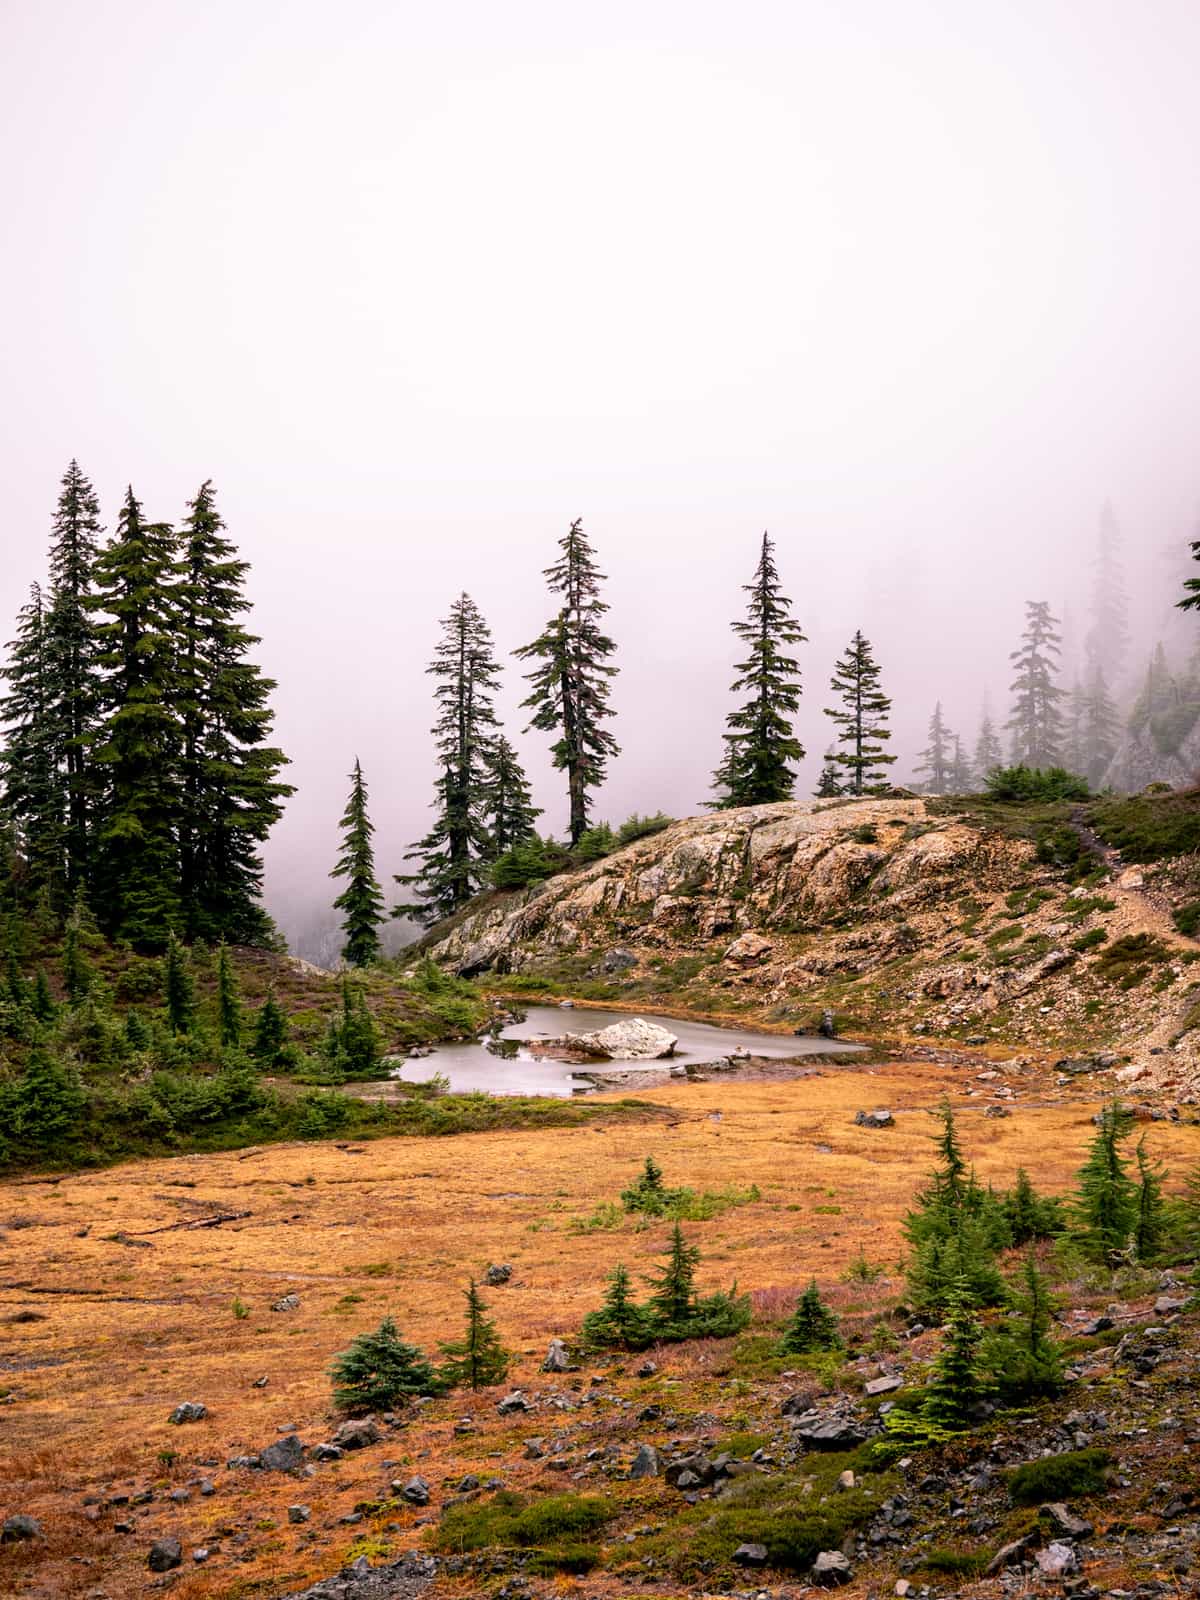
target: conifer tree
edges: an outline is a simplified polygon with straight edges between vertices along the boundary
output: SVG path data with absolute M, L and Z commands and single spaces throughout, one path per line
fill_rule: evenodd
M 270 1068 L 277 1064 L 287 1038 L 287 1019 L 272 990 L 268 991 L 255 1019 L 252 1053 L 261 1066 Z
M 680 1224 L 677 1220 L 673 1226 L 666 1265 L 657 1272 L 649 1304 L 657 1321 L 669 1328 L 684 1328 L 693 1316 L 698 1306 L 694 1283 L 696 1267 L 700 1259 L 699 1247 L 686 1245 Z
M 80 947 L 78 918 L 72 917 L 68 922 L 64 936 L 62 963 L 62 978 L 67 997 L 72 1005 L 78 1004 L 86 995 L 91 985 L 90 969 Z
M 953 737 L 953 750 L 949 776 L 949 791 L 954 794 L 965 794 L 971 791 L 973 775 L 970 762 L 966 756 L 960 736 L 956 733 Z
M 840 797 L 843 793 L 837 766 L 831 752 L 827 752 L 814 796 L 823 799 Z
M 29 1053 L 22 1074 L 8 1089 L 5 1099 L 5 1130 L 17 1144 L 38 1155 L 50 1154 L 61 1151 L 73 1142 L 82 1130 L 82 1120 L 86 1105 L 86 1095 L 76 1073 L 40 1042 Z
M 383 896 L 375 875 L 372 837 L 374 830 L 367 811 L 367 787 L 357 756 L 350 777 L 351 789 L 345 812 L 341 818 L 342 846 L 338 862 L 329 876 L 346 879 L 346 887 L 333 902 L 335 908 L 343 913 L 342 925 L 345 939 L 341 953 L 343 960 L 356 967 L 365 966 L 377 958 L 380 951 L 378 929 L 385 919 Z
M 1133 1124 L 1132 1115 L 1117 1099 L 1100 1113 L 1098 1130 L 1089 1149 L 1088 1158 L 1079 1174 L 1079 1190 L 1075 1205 L 1078 1233 L 1084 1248 L 1102 1259 L 1114 1256 L 1126 1248 L 1138 1225 L 1138 1189 L 1128 1175 L 1127 1165 L 1121 1153 L 1121 1144 L 1130 1134 Z
M 30 1000 L 30 1007 L 36 1019 L 44 1025 L 53 1019 L 56 1009 L 44 969 L 40 966 L 36 969 L 33 990 Z
M 1101 785 L 1118 748 L 1120 736 L 1120 719 L 1109 689 L 1104 667 L 1098 662 L 1090 670 L 1086 681 L 1080 688 L 1079 750 L 1077 762 L 1071 764 L 1070 769 L 1086 777 L 1092 786 Z
M 952 1432 L 961 1430 L 971 1423 L 973 1407 L 984 1397 L 987 1382 L 981 1369 L 980 1350 L 983 1334 L 967 1285 L 959 1282 L 949 1292 L 946 1308 L 945 1335 L 926 1387 L 922 1407 L 922 1418 L 933 1427 Z
M 485 825 L 488 836 L 488 856 L 493 860 L 535 837 L 535 820 L 542 811 L 533 805 L 530 785 L 515 749 L 501 733 L 494 740 L 488 754 L 485 808 Z
M 465 905 L 482 887 L 495 852 L 488 826 L 496 720 L 493 703 L 499 673 L 488 623 L 465 592 L 452 605 L 428 673 L 438 680 L 435 698 L 439 714 L 432 730 L 441 773 L 435 788 L 435 825 L 406 855 L 422 864 L 416 872 L 396 878 L 399 883 L 415 885 L 421 898 L 415 905 L 396 907 L 397 913 L 407 912 L 431 924 Z
M 1013 695 L 1012 710 L 1007 725 L 1012 734 L 1011 759 L 1014 764 L 1023 764 L 1036 769 L 1061 765 L 1064 727 L 1061 703 L 1064 693 L 1057 681 L 1058 664 L 1061 648 L 1057 619 L 1052 615 L 1048 602 L 1026 602 L 1026 627 L 1020 648 L 1009 656 L 1017 670 L 1011 687 Z
M 824 1351 L 842 1349 L 843 1343 L 838 1328 L 837 1318 L 823 1301 L 814 1279 L 800 1297 L 779 1346 L 781 1353 L 801 1355 Z
M 1027 1251 L 1018 1282 L 1010 1286 L 1008 1307 L 1002 1321 L 984 1337 L 981 1362 L 1004 1400 L 1013 1404 L 1059 1392 L 1063 1383 L 1063 1361 L 1058 1343 L 1049 1336 L 1056 1306 L 1032 1250 Z
M 793 719 L 799 708 L 801 689 L 798 661 L 786 651 L 807 639 L 791 614 L 792 601 L 783 595 L 769 535 L 764 531 L 759 560 L 752 583 L 743 587 L 749 597 L 746 620 L 732 623 L 734 633 L 750 647 L 746 659 L 738 663 L 731 690 L 735 694 L 750 691 L 746 703 L 726 716 L 725 757 L 713 776 L 713 788 L 721 797 L 714 803 L 719 809 L 789 800 L 794 791 L 796 765 L 806 754 L 794 731 Z
M 223 942 L 218 949 L 216 1001 L 217 1007 L 218 1032 L 222 1045 L 236 1047 L 241 1041 L 243 1018 L 239 984 L 227 946 Z
M 608 1284 L 601 1307 L 583 1318 L 581 1333 L 584 1343 L 602 1348 L 643 1349 L 654 1341 L 655 1335 L 652 1323 L 643 1308 L 636 1304 L 631 1293 L 629 1273 L 623 1264 L 618 1263 L 608 1277 Z
M 911 1251 L 906 1270 L 909 1292 L 919 1313 L 931 1315 L 945 1313 L 953 1293 L 964 1293 L 975 1307 L 1001 1303 L 1006 1291 L 996 1264 L 997 1251 L 1009 1244 L 1011 1236 L 1002 1204 L 980 1186 L 962 1150 L 950 1101 L 944 1099 L 936 1114 L 942 1129 L 934 1138 L 940 1159 L 927 1184 L 916 1193 L 914 1207 L 905 1217 L 903 1226 Z
M 19 613 L 16 639 L 8 645 L 7 693 L 0 702 L 0 720 L 7 728 L 5 746 L 0 755 L 0 803 L 17 829 L 18 848 L 23 862 L 23 886 L 27 899 L 47 891 L 53 900 L 61 899 L 63 889 L 63 811 L 54 760 L 54 731 L 51 713 L 49 669 L 46 644 L 46 615 L 41 587 L 33 584 L 29 600 Z
M 1101 514 L 1095 557 L 1092 564 L 1093 580 L 1090 601 L 1090 624 L 1084 641 L 1085 657 L 1089 677 L 1098 669 L 1106 670 L 1112 681 L 1120 681 L 1130 646 L 1129 600 L 1120 557 L 1120 533 L 1111 504 L 1106 503 Z
M 104 775 L 105 791 L 98 836 L 97 905 L 108 933 L 143 949 L 160 949 L 179 920 L 178 861 L 175 830 L 178 822 L 180 729 L 176 706 L 178 683 L 174 634 L 178 624 L 176 543 L 169 525 L 146 522 L 131 488 L 123 504 L 116 533 L 94 563 L 96 591 L 87 605 L 111 618 L 98 626 L 105 676 L 94 753 Z
M 935 709 L 928 726 L 929 746 L 919 754 L 916 771 L 928 774 L 922 786 L 926 792 L 936 795 L 945 795 L 949 790 L 954 757 L 954 736 L 945 721 L 940 700 L 935 705 Z
M 1135 1151 L 1138 1174 L 1136 1201 L 1136 1219 L 1133 1232 L 1138 1262 L 1152 1262 L 1161 1251 L 1168 1229 L 1167 1208 L 1163 1193 L 1164 1168 L 1148 1155 L 1144 1136 L 1139 1140 Z
M 466 1324 L 463 1340 L 442 1345 L 441 1350 L 449 1359 L 441 1366 L 440 1377 L 446 1387 L 465 1385 L 477 1389 L 499 1383 L 508 1371 L 510 1356 L 501 1343 L 494 1324 L 486 1315 L 487 1309 L 475 1281 L 471 1279 L 464 1294 L 467 1303 Z
M 1003 1205 L 1012 1245 L 1019 1246 L 1038 1240 L 1052 1237 L 1065 1230 L 1058 1199 L 1041 1197 L 1035 1189 L 1025 1168 L 1018 1167 L 1014 1188 L 1005 1195 Z
M 330 1372 L 334 1382 L 333 1399 L 337 1408 L 352 1414 L 390 1411 L 416 1397 L 436 1394 L 442 1386 L 431 1364 L 418 1347 L 403 1340 L 392 1317 L 384 1317 L 376 1332 L 360 1334 L 335 1359 Z
M 562 606 L 536 639 L 514 652 L 518 658 L 536 663 L 527 677 L 533 688 L 523 704 L 532 711 L 531 727 L 558 735 L 551 749 L 554 766 L 567 774 L 570 842 L 574 847 L 589 826 L 590 793 L 604 781 L 608 760 L 620 753 L 616 740 L 604 724 L 613 714 L 609 701 L 612 680 L 618 669 L 607 661 L 616 649 L 615 642 L 603 630 L 602 620 L 609 607 L 600 597 L 600 586 L 606 576 L 599 571 L 592 546 L 583 531 L 581 519 L 576 519 L 558 546 L 563 553 L 544 573 L 551 594 L 562 595 Z
M 980 782 L 986 781 L 987 774 L 1003 765 L 1003 750 L 990 712 L 985 704 L 982 714 L 973 756 L 973 764 L 975 775 Z
M 842 702 L 842 709 L 827 709 L 824 714 L 833 720 L 838 729 L 836 741 L 841 748 L 833 757 L 834 765 L 844 773 L 843 793 L 861 795 L 883 785 L 887 767 L 896 761 L 896 756 L 884 753 L 884 742 L 892 737 L 887 722 L 892 701 L 880 689 L 880 668 L 873 655 L 870 643 L 859 630 L 854 635 L 843 657 L 835 666 L 830 687 Z
M 164 1000 L 169 1028 L 177 1035 L 191 1033 L 195 1010 L 195 996 L 194 983 L 184 948 L 174 934 L 169 933 L 167 943 L 164 973 Z
M 93 486 L 73 459 L 63 478 L 54 521 L 49 559 L 50 601 L 46 623 L 46 650 L 49 709 L 56 769 L 65 824 L 65 872 L 68 892 L 73 892 L 88 879 L 96 780 L 92 771 L 91 745 L 101 694 L 97 636 L 90 605 L 102 530 L 99 505 Z
M 180 721 L 178 848 L 184 929 L 188 938 L 227 939 L 244 944 L 265 944 L 273 930 L 261 906 L 262 865 L 258 851 L 294 789 L 277 778 L 286 759 L 282 751 L 267 744 L 274 718 L 268 701 L 276 685 L 247 656 L 258 641 L 240 621 L 250 606 L 243 589 L 249 565 L 238 557 L 217 508 L 211 481 L 204 482 L 189 506 L 182 530 L 177 598 L 175 702 Z

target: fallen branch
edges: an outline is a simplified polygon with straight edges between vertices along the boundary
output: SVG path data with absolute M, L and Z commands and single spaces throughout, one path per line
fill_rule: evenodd
M 192 1220 L 183 1220 L 148 1230 L 143 1230 L 138 1234 L 129 1237 L 143 1237 L 148 1234 L 156 1234 L 168 1231 L 201 1229 L 218 1227 L 226 1223 L 247 1218 L 253 1214 L 250 1210 L 237 1211 L 220 1213 Z

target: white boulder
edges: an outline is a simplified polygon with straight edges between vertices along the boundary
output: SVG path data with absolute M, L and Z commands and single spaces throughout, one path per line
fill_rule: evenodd
M 655 1060 L 672 1057 L 678 1039 L 665 1028 L 635 1017 L 592 1032 L 565 1035 L 561 1042 L 565 1047 L 612 1060 Z

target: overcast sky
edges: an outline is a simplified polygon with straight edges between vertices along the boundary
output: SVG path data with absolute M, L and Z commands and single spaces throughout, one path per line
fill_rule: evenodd
M 10 620 L 43 559 L 59 476 L 73 454 L 97 484 L 109 525 L 129 480 L 153 517 L 174 518 L 207 476 L 248 559 L 263 663 L 280 679 L 278 730 L 299 789 L 269 849 L 271 903 L 285 909 L 324 898 L 350 762 L 364 761 L 385 872 L 423 828 L 432 785 L 426 664 L 449 601 L 465 586 L 507 650 L 530 639 L 548 613 L 539 575 L 572 517 L 582 516 L 606 569 L 622 672 L 615 694 L 622 747 L 599 813 L 696 809 L 718 756 L 734 643 L 728 629 L 766 527 L 806 632 L 803 793 L 816 783 L 831 662 L 857 626 L 874 639 L 894 694 L 899 748 L 915 750 L 935 697 L 971 736 L 985 686 L 1002 708 L 1023 599 L 1079 600 L 1079 565 L 1106 498 L 1114 502 L 1144 614 L 1161 607 L 1164 546 L 1191 533 L 1200 499 L 1200 7 L 1192 0 L 865 0 L 429 3 L 329 0 L 7 0 L 0 9 L 3 385 L 0 391 L 0 614 Z M 566 811 L 540 735 L 523 735 L 517 664 L 508 669 L 504 707 L 556 832 Z

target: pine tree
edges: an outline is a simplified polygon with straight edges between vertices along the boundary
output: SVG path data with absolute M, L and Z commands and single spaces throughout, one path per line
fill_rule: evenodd
M 1031 1250 L 1024 1258 L 1020 1280 L 1009 1288 L 1009 1305 L 1002 1321 L 984 1337 L 982 1363 L 1002 1398 L 1012 1404 L 1058 1393 L 1063 1384 L 1064 1370 L 1060 1347 L 1049 1335 L 1056 1306 Z
M 44 1025 L 53 1019 L 56 1009 L 44 969 L 40 966 L 36 969 L 33 991 L 30 1001 L 31 1009 L 36 1019 Z
M 936 795 L 943 795 L 948 792 L 954 756 L 954 735 L 948 727 L 943 715 L 940 699 L 935 705 L 935 709 L 928 726 L 929 746 L 919 754 L 916 771 L 928 774 L 922 787 L 926 792 Z
M 276 686 L 247 656 L 258 641 L 239 620 L 250 607 L 243 590 L 248 567 L 225 535 L 211 482 L 206 480 L 189 506 L 182 530 L 175 641 L 177 653 L 175 701 L 181 723 L 179 839 L 180 880 L 184 927 L 188 938 L 227 939 L 243 944 L 266 944 L 273 930 L 261 905 L 262 867 L 259 850 L 293 789 L 277 779 L 287 757 L 266 743 L 274 721 L 268 698 Z
M 1085 657 L 1089 676 L 1098 669 L 1105 668 L 1113 681 L 1120 681 L 1130 645 L 1129 602 L 1120 557 L 1120 533 L 1111 505 L 1107 503 L 1102 510 L 1093 565 L 1093 582 L 1090 603 L 1090 625 L 1084 641 Z
M 960 1145 L 952 1107 L 944 1098 L 936 1115 L 942 1127 L 934 1139 L 940 1159 L 927 1184 L 917 1192 L 913 1209 L 905 1216 L 903 1228 L 911 1250 L 905 1273 L 914 1307 L 924 1315 L 944 1314 L 954 1293 L 964 1293 L 975 1307 L 999 1304 L 1006 1293 L 996 1262 L 997 1252 L 1009 1244 L 1011 1236 L 1002 1204 L 979 1184 Z
M 1152 1262 L 1161 1252 L 1168 1230 L 1167 1206 L 1163 1194 L 1163 1181 L 1166 1175 L 1164 1167 L 1148 1155 L 1144 1135 L 1139 1141 L 1135 1151 L 1138 1174 L 1136 1200 L 1136 1219 L 1133 1232 L 1138 1262 Z
M 387 1316 L 375 1332 L 361 1334 L 335 1358 L 331 1371 L 334 1403 L 339 1409 L 354 1414 L 391 1411 L 415 1397 L 435 1395 L 442 1386 L 431 1364 L 419 1348 L 403 1341 L 392 1317 Z
M 959 735 L 955 734 L 953 738 L 953 751 L 949 776 L 949 787 L 952 794 L 968 794 L 972 787 L 972 771 L 971 764 L 967 758 Z
M 287 1039 L 287 1017 L 270 989 L 256 1015 L 252 1048 L 253 1057 L 265 1068 L 273 1067 L 277 1064 Z
M 839 778 L 838 768 L 831 752 L 827 752 L 814 796 L 823 799 L 841 797 L 843 791 Z
M 491 745 L 487 765 L 485 824 L 489 840 L 489 856 L 492 861 L 535 836 L 535 820 L 542 811 L 533 805 L 530 785 L 514 748 L 503 735 L 498 735 Z
M 644 1349 L 654 1342 L 655 1334 L 652 1324 L 644 1309 L 636 1304 L 631 1294 L 629 1274 L 623 1264 L 618 1263 L 608 1277 L 608 1284 L 601 1307 L 583 1318 L 581 1336 L 585 1344 L 601 1348 Z
M 38 1155 L 52 1154 L 69 1146 L 82 1130 L 86 1096 L 76 1073 L 60 1061 L 44 1045 L 38 1044 L 29 1052 L 22 1074 L 9 1089 L 5 1099 L 5 1130 L 17 1144 Z
M 574 846 L 589 826 L 589 795 L 604 781 L 608 760 L 620 753 L 614 737 L 603 725 L 613 714 L 609 701 L 612 679 L 618 670 L 606 660 L 615 650 L 615 642 L 603 632 L 602 619 L 609 607 L 599 596 L 605 575 L 599 571 L 592 546 L 583 531 L 581 519 L 576 519 L 558 546 L 563 554 L 544 573 L 550 593 L 563 596 L 562 607 L 536 639 L 515 652 L 518 658 L 537 663 L 527 677 L 533 688 L 523 704 L 532 711 L 531 728 L 558 734 L 551 753 L 555 767 L 567 774 L 569 807 L 569 840 Z
M 94 563 L 96 591 L 87 604 L 112 619 L 98 626 L 105 675 L 100 717 L 93 748 L 106 785 L 99 826 L 96 904 L 108 933 L 143 949 L 160 949 L 180 919 L 176 830 L 179 814 L 179 773 L 180 727 L 175 704 L 178 685 L 174 633 L 178 624 L 176 543 L 169 525 L 146 522 L 130 488 L 121 511 L 116 533 Z
M 69 893 L 87 882 L 91 855 L 93 810 L 97 798 L 91 748 L 101 694 L 97 635 L 91 612 L 94 568 L 98 557 L 102 532 L 99 503 L 91 484 L 73 459 L 62 481 L 49 557 L 50 601 L 46 622 L 46 650 L 49 708 L 56 771 L 65 823 L 65 873 Z
M 712 781 L 720 797 L 714 804 L 721 808 L 776 802 L 792 798 L 796 775 L 794 767 L 806 754 L 794 731 L 792 719 L 798 711 L 801 692 L 798 661 L 786 653 L 787 648 L 807 641 L 799 625 L 790 615 L 792 601 L 782 594 L 770 536 L 764 531 L 759 560 L 752 583 L 743 587 L 749 597 L 746 620 L 732 623 L 734 633 L 750 646 L 746 660 L 738 663 L 732 693 L 750 692 L 746 704 L 727 715 L 726 754 Z
M 243 1019 L 239 985 L 227 946 L 222 942 L 218 951 L 216 996 L 218 1031 L 222 1046 L 237 1047 L 241 1041 Z
M 63 890 L 63 813 L 54 762 L 54 740 L 46 643 L 46 616 L 41 587 L 33 584 L 29 600 L 19 613 L 16 639 L 8 645 L 9 659 L 4 673 L 9 691 L 0 702 L 0 720 L 7 728 L 5 747 L 0 756 L 0 803 L 17 829 L 18 848 L 23 862 L 23 887 L 26 899 L 32 899 L 40 892 L 48 892 L 54 902 L 61 899 Z
M 383 896 L 375 876 L 372 837 L 374 830 L 367 811 L 367 788 L 357 756 L 350 776 L 351 792 L 339 826 L 343 835 L 341 853 L 330 877 L 346 879 L 346 887 L 333 902 L 335 908 L 343 913 L 342 925 L 345 938 L 341 957 L 352 966 L 363 967 L 376 959 L 380 951 L 378 929 L 385 919 Z
M 822 1351 L 837 1350 L 843 1347 L 836 1316 L 823 1302 L 814 1278 L 799 1299 L 779 1345 L 780 1353 L 803 1355 Z
M 954 1286 L 947 1299 L 944 1339 L 926 1386 L 922 1407 L 922 1419 L 933 1427 L 951 1432 L 962 1430 L 971 1423 L 973 1407 L 984 1397 L 986 1383 L 980 1361 L 980 1347 L 983 1336 L 982 1327 L 975 1313 L 967 1285 L 961 1283 Z
M 1044 1198 L 1037 1193 L 1024 1167 L 1018 1167 L 1014 1188 L 1004 1197 L 1003 1208 L 1008 1224 L 1011 1242 L 1016 1247 L 1038 1240 L 1053 1237 L 1064 1230 L 1060 1202 L 1055 1198 Z
M 168 1023 L 172 1033 L 179 1035 L 191 1033 L 195 1010 L 195 995 L 194 984 L 185 950 L 172 932 L 168 937 L 164 973 L 164 1000 Z
M 673 1227 L 665 1266 L 657 1272 L 649 1306 L 657 1322 L 668 1329 L 684 1329 L 692 1318 L 698 1306 L 694 1283 L 696 1267 L 700 1259 L 699 1247 L 686 1245 L 680 1224 L 677 1220 Z
M 1132 1115 L 1118 1100 L 1100 1112 L 1098 1130 L 1089 1149 L 1088 1158 L 1078 1176 L 1079 1190 L 1075 1205 L 1078 1237 L 1085 1249 L 1099 1258 L 1110 1258 L 1123 1251 L 1136 1231 L 1138 1222 L 1138 1188 L 1130 1179 L 1120 1146 L 1133 1129 Z
M 1120 718 L 1109 691 L 1104 668 L 1098 661 L 1090 670 L 1086 681 L 1081 687 L 1078 761 L 1069 763 L 1069 769 L 1086 777 L 1093 787 L 1101 785 L 1118 748 L 1120 736 Z
M 463 1340 L 442 1345 L 441 1350 L 449 1359 L 441 1367 L 440 1378 L 446 1387 L 466 1385 L 475 1390 L 499 1383 L 507 1373 L 510 1357 L 501 1344 L 493 1322 L 486 1316 L 487 1308 L 473 1279 L 464 1293 L 467 1304 L 466 1325 Z
M 896 761 L 895 756 L 884 753 L 883 745 L 891 736 L 887 721 L 892 702 L 880 689 L 880 668 L 873 655 L 871 646 L 860 630 L 855 633 L 843 657 L 835 666 L 830 687 L 842 700 L 843 709 L 827 709 L 825 713 L 838 727 L 837 742 L 842 748 L 833 758 L 834 764 L 846 774 L 842 792 L 859 795 L 884 785 L 887 767 Z
M 980 782 L 984 781 L 989 773 L 1003 765 L 1003 750 L 990 712 L 985 705 L 982 714 L 974 751 L 973 764 L 975 774 Z
M 1007 724 L 1012 734 L 1011 761 L 1037 769 L 1061 765 L 1064 727 L 1061 703 L 1064 693 L 1057 682 L 1058 662 L 1062 647 L 1055 619 L 1047 602 L 1026 602 L 1026 627 L 1020 648 L 1009 656 L 1017 670 L 1011 687 L 1013 695 L 1012 712 Z
M 427 672 L 439 681 L 435 696 L 439 714 L 432 730 L 441 773 L 435 788 L 435 825 L 406 855 L 422 864 L 417 872 L 396 878 L 399 883 L 415 885 L 421 897 L 417 904 L 395 908 L 431 924 L 456 911 L 480 890 L 495 852 L 487 824 L 496 720 L 493 703 L 499 673 L 489 627 L 473 601 L 463 592 L 442 623 L 443 634 Z
M 635 1212 L 653 1216 L 662 1215 L 680 1194 L 680 1190 L 668 1188 L 664 1182 L 662 1169 L 652 1155 L 647 1155 L 641 1171 L 632 1185 L 621 1193 L 622 1206 L 628 1212 Z
M 64 936 L 62 960 L 62 975 L 64 987 L 70 1004 L 76 1005 L 85 997 L 91 986 L 91 971 L 80 947 L 80 930 L 78 918 L 72 917 L 68 922 Z

